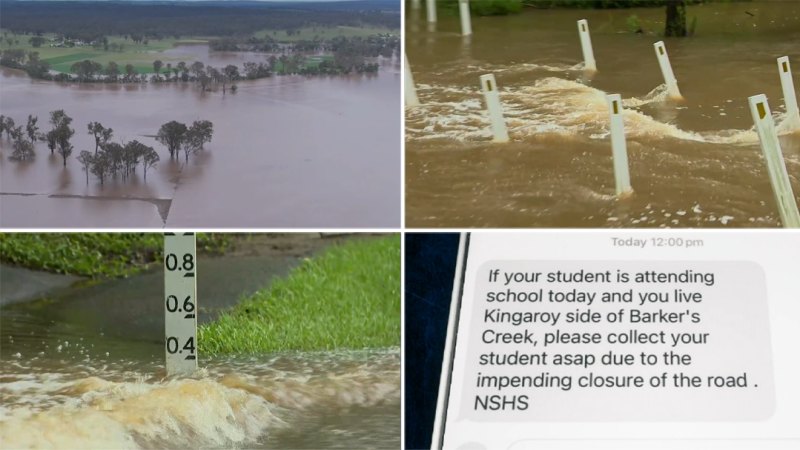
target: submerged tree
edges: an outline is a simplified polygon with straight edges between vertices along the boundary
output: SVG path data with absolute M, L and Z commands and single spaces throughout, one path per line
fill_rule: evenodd
M 188 131 L 190 138 L 194 140 L 197 144 L 197 147 L 202 150 L 204 148 L 204 144 L 211 141 L 213 133 L 213 122 L 206 120 L 201 120 L 197 121 L 194 121 Z
M 11 159 L 19 161 L 31 160 L 35 157 L 34 148 L 33 144 L 29 141 L 23 138 L 15 139 L 13 143 L 13 149 L 12 154 L 10 157 Z
M 26 127 L 26 132 L 28 136 L 31 143 L 34 143 L 40 136 L 38 132 L 39 129 L 37 125 L 38 117 L 32 115 L 28 115 Z
M 82 150 L 76 159 L 81 163 L 85 172 L 86 176 L 86 180 L 87 186 L 89 179 L 89 169 L 93 162 L 94 156 L 92 153 L 86 150 Z
M 87 127 L 88 133 L 94 137 L 96 146 L 95 149 L 95 155 L 100 147 L 100 146 L 104 144 L 110 140 L 113 134 L 113 128 L 105 128 L 101 123 L 97 122 L 90 122 Z
M 103 185 L 106 178 L 111 172 L 111 165 L 110 160 L 108 156 L 105 152 L 101 152 L 96 155 L 91 157 L 91 161 L 90 170 L 100 181 L 101 185 Z
M 15 121 L 10 117 L 5 117 L 3 122 L 3 126 L 8 137 L 12 137 L 12 132 L 15 128 Z
M 187 129 L 185 124 L 175 121 L 171 121 L 162 125 L 157 134 L 156 140 L 167 147 L 171 158 L 174 158 L 182 146 Z
M 62 110 L 51 111 L 51 117 L 50 122 L 54 128 L 47 134 L 48 146 L 50 146 L 53 141 L 59 153 L 62 157 L 64 167 L 66 167 L 66 160 L 72 154 L 73 147 L 69 141 L 74 134 L 75 130 L 69 127 L 73 119 Z M 53 147 L 50 147 L 52 154 Z
M 147 147 L 145 151 L 142 156 L 142 161 L 144 178 L 145 182 L 146 180 L 147 169 L 155 166 L 158 162 L 160 158 L 157 152 L 151 147 Z
M 57 137 L 56 130 L 49 130 L 45 135 L 45 139 L 47 143 L 47 145 L 51 152 L 51 155 L 53 155 L 55 150 L 57 146 Z
M 20 161 L 32 160 L 35 156 L 33 142 L 26 140 L 21 126 L 15 128 L 11 129 L 11 137 L 13 141 L 12 147 L 13 149 L 10 159 Z

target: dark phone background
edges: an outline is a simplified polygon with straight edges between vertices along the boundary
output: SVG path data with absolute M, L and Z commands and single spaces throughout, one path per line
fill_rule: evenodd
M 429 449 L 431 444 L 441 368 L 460 236 L 456 233 L 405 233 L 405 349 L 403 357 L 405 364 L 405 449 Z

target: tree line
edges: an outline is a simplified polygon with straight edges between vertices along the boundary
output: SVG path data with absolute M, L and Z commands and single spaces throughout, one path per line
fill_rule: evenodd
M 91 42 L 108 35 L 128 35 L 140 40 L 187 36 L 234 36 L 249 35 L 264 29 L 295 30 L 311 26 L 331 27 L 336 26 L 360 26 L 364 25 L 400 29 L 400 3 L 396 0 L 361 0 L 357 1 L 285 5 L 249 2 L 221 4 L 216 2 L 163 3 L 151 2 L 93 2 L 71 1 L 4 2 L 0 23 L 0 28 L 23 34 L 35 35 L 50 32 L 62 35 L 67 38 Z
M 136 140 L 118 143 L 112 141 L 113 129 L 105 127 L 99 122 L 89 122 L 87 126 L 87 133 L 93 136 L 95 144 L 94 151 L 82 150 L 76 158 L 85 171 L 87 184 L 90 172 L 103 184 L 109 177 L 126 179 L 136 173 L 137 167 L 141 166 L 145 182 L 148 169 L 156 166 L 160 159 L 155 149 Z M 0 115 L 0 138 L 4 133 L 12 142 L 12 153 L 8 158 L 15 161 L 29 161 L 35 159 L 35 145 L 37 141 L 45 142 L 52 156 L 57 152 L 62 158 L 64 168 L 74 149 L 71 140 L 76 131 L 71 127 L 73 119 L 62 110 L 55 110 L 50 113 L 49 121 L 51 128 L 46 132 L 40 131 L 37 116 L 28 115 L 25 126 L 16 124 L 13 118 Z M 189 125 L 174 121 L 167 122 L 160 127 L 155 137 L 156 141 L 167 147 L 171 159 L 178 159 L 182 150 L 187 163 L 190 156 L 203 150 L 205 144 L 211 141 L 213 134 L 213 123 L 206 120 L 198 120 Z

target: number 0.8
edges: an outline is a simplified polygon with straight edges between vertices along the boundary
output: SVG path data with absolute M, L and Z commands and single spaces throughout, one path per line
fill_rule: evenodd
M 168 271 L 173 271 L 179 268 L 178 261 L 178 257 L 174 253 L 170 253 L 165 256 L 165 266 Z M 194 267 L 193 255 L 189 253 L 183 255 L 183 263 L 181 269 L 185 271 L 192 271 Z

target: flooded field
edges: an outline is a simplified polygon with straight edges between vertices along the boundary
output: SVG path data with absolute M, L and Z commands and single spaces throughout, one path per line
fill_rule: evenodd
M 85 282 L 54 288 L 33 300 L 8 304 L 0 308 L 0 396 L 0 440 L 6 448 L 397 448 L 400 444 L 400 349 L 270 354 L 251 357 L 205 357 L 200 353 L 200 372 L 189 378 L 165 377 L 160 270 L 123 279 L 96 283 Z M 261 256 L 234 259 L 220 258 L 203 261 L 206 280 L 202 290 L 200 319 L 213 317 L 217 308 L 231 304 L 243 293 L 260 287 L 269 276 L 281 275 L 288 270 L 287 261 Z M 7 276 L 24 278 L 30 284 L 43 274 L 20 269 Z
M 747 2 L 691 6 L 686 14 L 690 23 L 697 16 L 695 37 L 664 41 L 685 102 L 669 101 L 652 44 L 662 39 L 664 8 L 617 10 L 526 10 L 517 16 L 474 18 L 472 39 L 461 38 L 458 17 L 441 15 L 436 31 L 428 28 L 423 11 L 411 10 L 407 21 L 406 49 L 422 106 L 406 108 L 406 225 L 417 227 L 775 227 L 781 224 L 747 102 L 749 95 L 766 94 L 778 126 L 787 169 L 800 202 L 800 124 L 786 119 L 776 59 L 787 54 L 794 63 L 795 84 L 800 86 L 797 74 L 800 66 L 800 5 L 792 2 Z M 633 197 L 616 200 L 605 93 L 620 93 L 623 99 Z M 511 143 L 493 144 L 479 84 L 479 75 L 494 72 L 501 92 Z M 585 17 L 589 22 L 598 71 L 594 75 L 584 72 L 576 21 Z M 626 30 L 635 14 L 645 33 L 637 34 Z
M 324 77 L 280 76 L 238 83 L 237 93 L 201 92 L 194 84 L 64 84 L 33 80 L 21 72 L 8 69 L 0 71 L 0 110 L 23 125 L 28 114 L 38 115 L 40 128 L 47 131 L 49 111 L 63 108 L 72 118 L 74 152 L 64 169 L 59 155 L 51 156 L 44 142 L 37 143 L 34 162 L 10 161 L 11 141 L 5 136 L 0 141 L 0 227 L 390 227 L 399 225 L 400 146 L 399 113 L 399 61 L 383 61 L 378 75 Z M 76 157 L 83 150 L 94 151 L 94 140 L 85 127 L 93 120 L 114 129 L 113 142 L 137 140 L 158 150 L 161 160 L 156 168 L 148 171 L 146 183 L 140 175 L 129 180 L 112 179 L 101 185 L 91 174 L 88 179 Z M 171 161 L 166 148 L 153 138 L 161 124 L 174 120 L 186 123 L 201 119 L 213 121 L 215 135 L 204 151 L 186 163 Z M 189 60 L 199 59 L 218 65 L 238 63 L 242 57 L 208 52 L 207 46 L 192 45 L 174 49 Z

